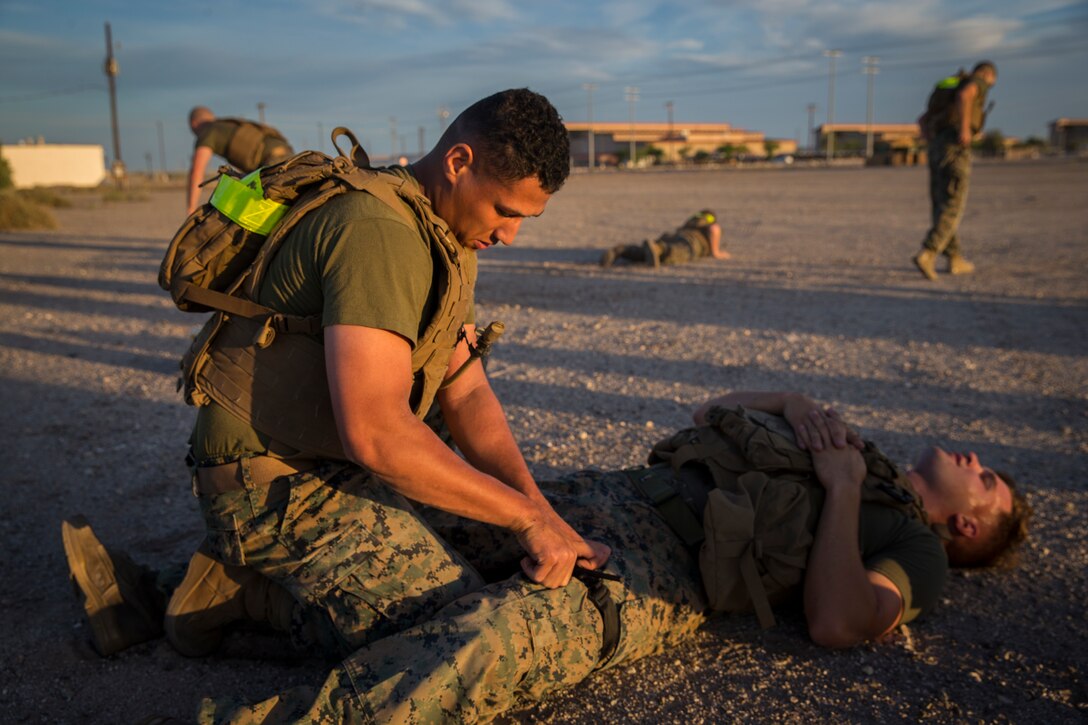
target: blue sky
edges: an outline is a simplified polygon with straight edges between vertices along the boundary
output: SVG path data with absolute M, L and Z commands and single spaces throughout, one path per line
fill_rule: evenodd
M 880 56 L 875 84 L 875 121 L 910 122 L 920 113 L 934 81 L 983 57 L 996 61 L 1000 73 L 990 125 L 1010 135 L 1045 135 L 1047 123 L 1057 117 L 1088 117 L 1088 1 L 935 0 L 862 2 L 853 0 L 602 0 L 310 0 L 247 2 L 240 0 L 66 0 L 0 0 L 0 142 L 42 135 L 54 143 L 100 143 L 111 153 L 103 22 L 111 22 L 120 74 L 117 80 L 122 154 L 130 169 L 146 169 L 145 153 L 160 167 L 156 123 L 163 123 L 168 167 L 183 168 L 193 142 L 184 120 L 192 105 L 207 104 L 218 114 L 257 117 L 257 102 L 265 103 L 267 121 L 281 129 L 297 148 L 331 148 L 317 133 L 342 124 L 355 129 L 374 156 L 388 155 L 393 147 L 390 118 L 396 118 L 397 150 L 417 151 L 420 125 L 428 146 L 437 138 L 441 105 L 455 114 L 476 99 L 502 88 L 525 85 L 549 96 L 567 120 L 586 120 L 588 98 L 582 84 L 592 83 L 595 120 L 627 120 L 626 86 L 640 88 L 636 119 L 666 121 L 665 101 L 674 101 L 676 122 L 723 122 L 805 142 L 808 102 L 817 104 L 817 124 L 826 118 L 829 67 L 823 49 L 842 48 L 836 72 L 835 120 L 864 122 L 867 84 L 861 71 L 863 55 Z

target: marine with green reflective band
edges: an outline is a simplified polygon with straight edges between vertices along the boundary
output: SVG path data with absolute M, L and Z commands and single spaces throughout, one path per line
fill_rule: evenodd
M 209 203 L 226 216 L 247 230 L 262 235 L 268 235 L 288 210 L 288 206 L 265 198 L 260 179 L 260 168 L 239 180 L 225 174 L 221 176 Z

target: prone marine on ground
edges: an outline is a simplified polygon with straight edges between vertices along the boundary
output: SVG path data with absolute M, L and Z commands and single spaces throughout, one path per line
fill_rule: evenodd
M 278 334 L 259 341 L 253 332 L 274 332 L 239 316 L 214 316 L 189 351 L 202 363 L 188 367 L 187 398 L 200 406 L 189 444 L 194 484 L 207 534 L 167 605 L 164 631 L 182 653 L 199 656 L 217 648 L 223 624 L 241 616 L 257 617 L 290 634 L 295 643 L 339 655 L 429 617 L 445 605 L 485 584 L 466 558 L 437 536 L 415 507 L 419 503 L 510 530 L 524 552 L 520 565 L 530 579 L 548 588 L 566 585 L 577 562 L 592 568 L 607 559 L 607 548 L 579 536 L 549 505 L 528 470 L 481 364 L 471 364 L 476 338 L 473 299 L 477 252 L 497 244 L 511 245 L 524 219 L 540 215 L 569 172 L 567 131 L 546 98 L 523 88 L 494 94 L 465 109 L 427 156 L 412 165 L 377 171 L 366 191 L 346 191 L 305 214 L 287 234 L 261 274 L 254 302 L 317 334 Z M 97 648 L 105 655 L 162 633 L 161 595 L 145 587 L 145 572 L 110 559 L 81 518 L 61 527 L 70 567 L 85 596 Z M 440 405 L 460 458 L 420 420 L 435 399 Z M 121 582 L 107 592 L 96 584 L 99 573 L 113 571 Z
M 619 260 L 658 267 L 664 265 L 682 264 L 703 257 L 712 257 L 716 259 L 728 259 L 732 256 L 721 247 L 721 228 L 716 215 L 710 209 L 704 209 L 690 217 L 679 227 L 671 232 L 664 233 L 654 240 L 645 239 L 643 243 L 635 245 L 617 245 L 602 254 L 600 266 L 609 267 Z
M 737 393 L 716 397 L 695 412 L 696 425 L 655 444 L 648 466 L 613 472 L 586 470 L 540 485 L 558 511 L 583 533 L 607 544 L 615 554 L 601 570 L 579 570 L 565 588 L 546 588 L 516 573 L 519 548 L 508 532 L 429 510 L 427 519 L 490 583 L 448 605 L 430 619 L 373 642 L 345 658 L 318 688 L 296 687 L 259 704 L 205 700 L 198 715 L 201 722 L 359 722 L 408 723 L 488 721 L 519 703 L 579 682 L 594 671 L 614 667 L 678 644 L 716 612 L 755 611 L 764 626 L 774 624 L 773 605 L 789 598 L 801 599 L 811 638 L 820 645 L 839 648 L 878 638 L 936 606 L 949 566 L 984 566 L 1009 558 L 1025 534 L 1030 510 L 1010 476 L 984 466 L 976 455 L 928 447 L 905 473 L 846 426 L 834 411 L 798 393 Z
M 266 166 L 285 159 L 293 153 L 292 147 L 278 130 L 264 124 L 241 118 L 217 118 L 208 107 L 198 106 L 190 110 L 189 125 L 196 138 L 187 185 L 187 214 L 191 214 L 199 207 L 200 189 L 207 166 L 213 155 L 218 155 L 244 173 L 249 173 L 262 166 Z
M 971 143 L 983 128 L 988 110 L 986 100 L 989 89 L 996 83 L 997 71 L 993 62 L 983 61 L 977 64 L 969 75 L 961 73 L 941 80 L 930 96 L 926 111 L 917 119 L 923 137 L 928 143 L 928 156 L 932 223 L 919 253 L 912 260 L 924 277 L 932 281 L 937 279 L 936 262 L 940 255 L 947 257 L 949 274 L 971 274 L 976 267 L 963 256 L 960 245 L 959 227 L 966 206 L 971 170 Z

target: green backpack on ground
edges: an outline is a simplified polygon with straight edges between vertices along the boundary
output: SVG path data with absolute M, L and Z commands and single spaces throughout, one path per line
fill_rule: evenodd
M 715 482 L 702 513 L 702 530 L 697 532 L 698 518 L 672 518 L 659 508 L 664 517 L 686 542 L 700 544 L 699 561 L 704 585 L 712 610 L 738 613 L 755 611 L 763 627 L 774 626 L 771 606 L 789 597 L 802 581 L 820 509 L 812 504 L 815 489 L 823 490 L 815 476 L 811 455 L 796 446 L 793 430 L 783 418 L 742 408 L 730 409 L 716 407 L 707 414 L 707 424 L 682 430 L 655 445 L 648 460 L 651 464 L 667 463 L 672 476 L 688 465 L 702 469 Z M 889 506 L 929 523 L 920 500 L 903 474 L 870 442 L 862 452 L 867 468 L 861 500 Z

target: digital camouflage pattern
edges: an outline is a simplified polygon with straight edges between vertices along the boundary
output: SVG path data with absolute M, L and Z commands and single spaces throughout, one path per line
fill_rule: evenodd
M 485 583 L 464 557 L 440 540 L 407 500 L 373 476 L 354 465 L 329 462 L 312 471 L 278 478 L 269 485 L 253 484 L 243 459 L 244 489 L 199 498 L 207 530 L 205 551 L 223 563 L 250 567 L 282 586 L 299 602 L 292 617 L 291 636 L 297 645 L 340 655 L 434 615 L 440 608 L 469 592 L 479 589 Z
M 923 243 L 925 249 L 951 256 L 961 254 L 958 228 L 965 209 L 969 186 L 971 167 L 970 149 L 958 143 L 958 132 L 950 129 L 939 134 L 929 142 L 928 159 L 930 174 L 930 193 L 932 213 L 932 225 Z
M 686 220 L 682 225 L 671 232 L 663 233 L 653 240 L 646 239 L 643 243 L 634 245 L 617 245 L 604 253 L 601 260 L 602 266 L 610 266 L 617 260 L 621 259 L 634 263 L 655 266 L 683 264 L 699 258 L 712 255 L 708 229 L 717 219 L 711 210 L 703 210 Z
M 486 722 L 515 705 L 520 698 L 535 698 L 581 681 L 594 670 L 616 666 L 660 651 L 690 636 L 705 620 L 706 605 L 696 560 L 622 472 L 583 471 L 540 486 L 560 515 L 583 535 L 610 545 L 614 551 L 606 569 L 623 580 L 605 584 L 620 608 L 620 640 L 612 657 L 600 663 L 603 624 L 599 612 L 587 598 L 586 586 L 576 579 L 562 589 L 546 589 L 517 574 L 459 598 L 429 620 L 357 650 L 333 670 L 320 688 L 298 687 L 254 705 L 206 699 L 198 716 L 202 723 L 369 722 L 389 723 Z M 509 532 L 436 512 L 426 512 L 438 532 L 474 553 L 471 563 L 484 572 L 515 568 L 521 553 Z

